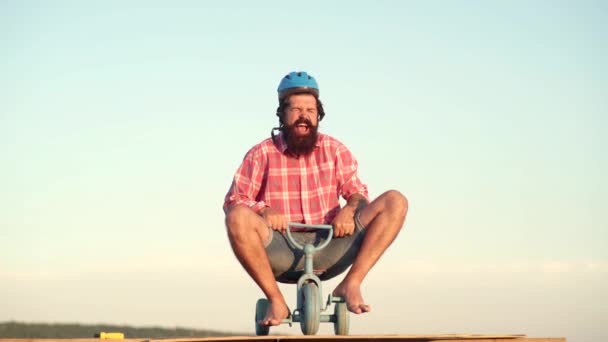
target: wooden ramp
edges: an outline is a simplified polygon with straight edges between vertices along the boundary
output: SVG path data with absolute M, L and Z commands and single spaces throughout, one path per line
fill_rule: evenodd
M 566 342 L 566 338 L 548 338 L 528 337 L 524 335 L 476 335 L 454 334 L 443 334 L 441 335 L 362 335 L 340 336 L 326 335 L 304 336 L 242 336 L 220 337 L 189 338 L 171 339 L 136 339 L 104 340 L 108 342 L 242 342 L 248 341 L 273 342 L 291 341 L 298 342 L 310 341 L 317 342 L 340 341 L 367 342 L 385 342 L 394 341 L 417 342 Z M 0 342 L 100 342 L 101 339 L 89 339 L 0 339 Z

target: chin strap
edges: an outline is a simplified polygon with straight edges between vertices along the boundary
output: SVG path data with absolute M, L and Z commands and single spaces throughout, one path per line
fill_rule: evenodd
M 277 145 L 276 136 L 274 132 L 275 131 L 280 131 L 281 129 L 281 127 L 274 127 L 273 129 L 272 127 L 271 133 L 271 137 L 274 144 Z

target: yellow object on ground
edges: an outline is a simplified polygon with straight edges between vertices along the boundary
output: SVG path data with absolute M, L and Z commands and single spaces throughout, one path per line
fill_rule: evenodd
M 96 338 L 97 337 L 100 339 L 124 339 L 124 333 L 118 332 L 101 332 L 98 334 L 96 334 Z

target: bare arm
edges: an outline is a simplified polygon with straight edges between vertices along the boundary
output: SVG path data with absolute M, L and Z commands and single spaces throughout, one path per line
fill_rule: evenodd
M 350 196 L 344 208 L 348 207 L 355 210 L 360 209 L 364 207 L 368 204 L 368 199 L 367 201 L 366 197 L 361 194 L 357 193 L 355 193 Z
M 340 237 L 347 236 L 353 234 L 355 228 L 354 217 L 357 210 L 363 207 L 368 204 L 366 197 L 358 193 L 350 195 L 346 205 L 342 208 L 336 216 L 332 223 L 334 226 L 334 237 Z
M 284 231 L 288 228 L 288 222 L 286 216 L 279 212 L 280 211 L 275 210 L 270 207 L 265 207 L 259 211 L 260 216 L 262 216 L 266 221 L 271 229 L 275 230 Z

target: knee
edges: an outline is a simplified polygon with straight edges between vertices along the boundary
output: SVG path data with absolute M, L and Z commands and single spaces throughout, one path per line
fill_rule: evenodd
M 400 216 L 405 216 L 408 210 L 408 201 L 406 197 L 400 192 L 396 190 L 390 190 L 385 193 L 387 199 L 387 203 L 388 207 L 392 209 L 396 213 Z
M 225 222 L 229 239 L 233 242 L 243 243 L 248 244 L 261 239 L 264 241 L 268 240 L 269 236 L 269 230 L 262 218 L 248 207 L 243 205 L 236 205 L 228 211 L 225 218 Z
M 237 205 L 231 208 L 230 208 L 225 217 L 225 222 L 228 234 L 232 237 L 238 236 L 242 234 L 246 228 L 247 225 L 245 224 L 247 216 L 251 210 L 245 206 L 241 205 Z

